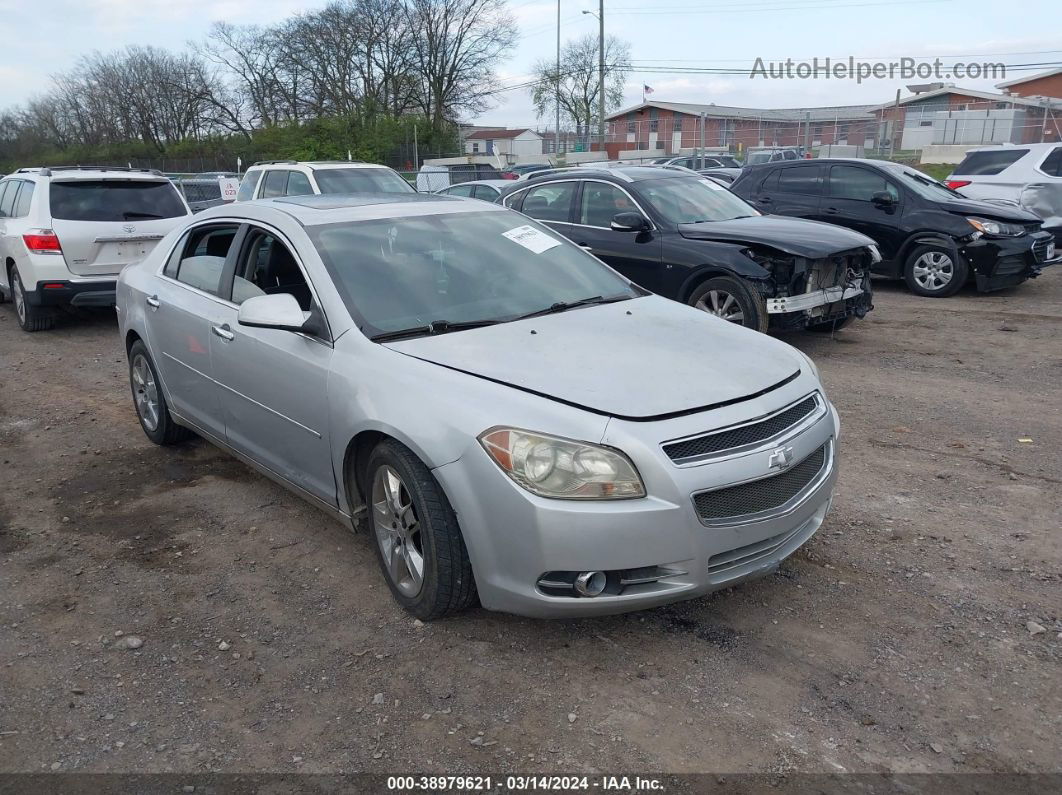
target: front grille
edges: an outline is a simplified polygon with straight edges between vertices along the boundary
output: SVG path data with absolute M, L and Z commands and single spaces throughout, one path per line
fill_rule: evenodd
M 758 443 L 779 435 L 800 422 L 813 412 L 817 405 L 816 397 L 812 395 L 781 412 L 761 421 L 665 445 L 663 450 L 672 461 L 681 461 L 705 456 L 736 448 Z
M 1047 254 L 1049 245 L 1051 241 L 1048 239 L 1043 239 L 1035 242 L 1032 248 L 1034 256 L 1037 262 L 1042 262 L 1047 260 Z
M 697 514 L 702 521 L 711 522 L 740 518 L 780 509 L 814 482 L 826 463 L 828 442 L 786 472 L 742 484 L 700 493 L 693 496 Z

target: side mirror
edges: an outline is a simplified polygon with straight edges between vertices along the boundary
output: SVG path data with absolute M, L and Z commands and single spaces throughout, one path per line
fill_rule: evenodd
M 612 230 L 625 232 L 632 231 L 638 232 L 647 231 L 650 227 L 648 220 L 638 212 L 623 212 L 614 216 L 611 221 L 610 226 Z
M 288 293 L 255 296 L 247 299 L 240 305 L 237 319 L 239 324 L 250 327 L 278 329 L 292 331 L 303 331 L 307 321 L 307 313 L 303 312 L 297 300 Z
M 895 200 L 891 193 L 884 191 L 873 193 L 871 200 L 875 206 L 886 208 L 895 205 Z

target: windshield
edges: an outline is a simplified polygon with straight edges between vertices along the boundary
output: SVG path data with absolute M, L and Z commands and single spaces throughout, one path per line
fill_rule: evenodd
M 758 215 L 757 211 L 724 187 L 709 179 L 680 177 L 639 182 L 639 192 L 660 215 L 673 224 L 680 224 L 727 220 Z
M 351 315 L 368 336 L 444 321 L 449 324 L 512 320 L 523 315 L 590 298 L 632 298 L 643 294 L 605 265 L 545 227 L 513 211 L 451 213 L 332 224 L 307 229 Z
M 772 152 L 755 152 L 748 155 L 746 159 L 746 165 L 753 165 L 770 162 L 772 156 Z
M 187 215 L 187 211 L 172 183 L 167 181 L 129 180 L 76 180 L 64 181 L 54 180 L 50 187 L 50 209 L 53 218 L 62 220 L 115 222 L 135 220 L 148 220 L 177 217 Z
M 390 193 L 412 193 L 416 190 L 404 179 L 392 170 L 385 168 L 336 168 L 338 169 L 315 169 L 314 176 L 322 194 Z
M 903 169 L 901 173 L 907 186 L 924 198 L 939 201 L 950 201 L 964 197 L 922 173 Z

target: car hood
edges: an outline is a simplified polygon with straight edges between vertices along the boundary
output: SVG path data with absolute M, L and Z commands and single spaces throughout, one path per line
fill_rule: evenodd
M 965 216 L 985 217 L 1006 222 L 1023 224 L 1036 223 L 1040 221 L 1039 217 L 1017 206 L 1013 206 L 992 202 L 970 199 L 956 198 L 951 200 L 939 202 L 939 206 L 946 211 Z
M 689 239 L 735 243 L 765 245 L 796 256 L 817 259 L 856 248 L 873 245 L 874 241 L 865 235 L 834 225 L 814 221 L 774 216 L 753 216 L 745 218 L 679 225 L 678 230 L 682 236 Z
M 611 304 L 594 305 L 546 316 L 446 334 L 385 343 L 387 348 L 413 357 L 605 415 L 634 420 L 658 419 L 752 398 L 790 381 L 799 374 L 803 360 L 789 345 L 656 295 Z

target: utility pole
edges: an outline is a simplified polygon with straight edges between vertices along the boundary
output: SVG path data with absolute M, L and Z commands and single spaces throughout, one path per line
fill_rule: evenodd
M 889 159 L 892 160 L 895 154 L 897 131 L 901 126 L 899 114 L 901 90 L 897 89 L 894 109 L 894 116 L 892 122 L 892 133 L 890 137 Z
M 560 72 L 561 58 L 561 0 L 557 0 L 557 28 L 556 51 L 556 84 L 555 89 L 556 93 L 555 142 L 555 158 L 559 160 L 561 155 L 560 148 L 560 86 L 561 76 Z
M 598 0 L 598 139 L 601 143 L 601 151 L 604 152 L 604 0 Z

